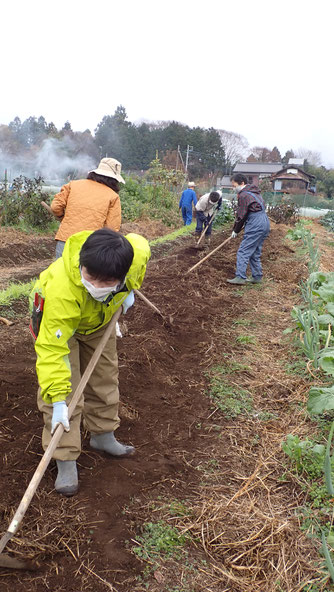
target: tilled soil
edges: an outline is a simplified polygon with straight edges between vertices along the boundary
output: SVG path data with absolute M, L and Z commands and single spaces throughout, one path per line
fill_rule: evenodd
M 139 516 L 123 509 L 149 491 L 159 491 L 165 496 L 185 497 L 199 478 L 191 463 L 203 446 L 212 446 L 216 438 L 213 431 L 204 437 L 198 426 L 210 417 L 210 403 L 203 393 L 206 382 L 204 371 L 225 351 L 229 351 L 228 337 L 222 351 L 222 341 L 216 339 L 212 331 L 213 325 L 227 326 L 251 304 L 252 291 L 248 289 L 246 298 L 225 283 L 226 277 L 233 277 L 237 243 L 232 241 L 196 271 L 185 277 L 185 271 L 207 253 L 193 248 L 193 238 L 163 245 L 154 250 L 142 291 L 166 316 L 165 322 L 139 300 L 122 321 L 123 338 L 118 341 L 122 422 L 118 434 L 119 439 L 136 447 L 136 453 L 132 458 L 116 460 L 92 451 L 89 447 L 87 433 L 83 439 L 83 451 L 79 460 L 80 490 L 76 498 L 64 499 L 53 491 L 55 467 L 51 464 L 29 509 L 16 539 L 8 545 L 8 552 L 33 558 L 40 566 L 36 574 L 0 571 L 0 589 L 21 591 L 64 590 L 70 592 L 106 590 L 110 581 L 118 592 L 132 592 L 134 576 L 140 573 L 141 565 L 128 548 Z M 17 305 L 20 316 L 12 327 L 0 326 L 0 353 L 2 361 L 0 373 L 0 442 L 2 451 L 0 490 L 1 529 L 5 531 L 12 513 L 16 508 L 39 460 L 41 453 L 41 418 L 36 408 L 35 354 L 28 328 L 28 315 L 22 316 L 22 305 Z M 29 237 L 26 242 L 1 244 L 1 266 L 7 275 L 11 263 L 18 265 L 18 278 L 13 267 L 13 279 L 34 277 L 39 271 L 47 253 L 52 256 L 53 240 L 41 238 L 31 244 Z M 268 278 L 280 282 L 282 293 L 296 291 L 302 270 L 283 264 L 292 250 L 283 242 L 281 229 L 275 226 L 264 248 L 263 263 Z M 212 240 L 212 249 L 226 238 L 226 233 L 216 232 Z M 3 307 L 0 314 L 6 316 Z

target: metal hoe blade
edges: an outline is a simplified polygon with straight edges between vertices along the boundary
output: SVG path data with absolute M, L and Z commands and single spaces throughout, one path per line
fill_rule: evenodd
M 38 566 L 31 561 L 21 560 L 11 557 L 6 554 L 2 553 L 3 550 L 13 535 L 12 533 L 7 531 L 3 536 L 0 541 L 0 568 L 20 569 L 27 570 L 35 570 Z
M 39 567 L 31 562 L 19 560 L 9 556 L 6 554 L 0 554 L 0 568 L 8 568 L 13 569 L 28 570 L 32 571 L 37 569 Z

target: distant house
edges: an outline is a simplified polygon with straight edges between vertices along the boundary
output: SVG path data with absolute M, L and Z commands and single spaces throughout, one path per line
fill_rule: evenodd
M 294 165 L 299 167 L 303 167 L 305 160 L 304 158 L 291 158 L 288 160 L 288 164 L 290 165 Z
M 274 174 L 278 172 L 282 167 L 282 163 L 258 162 L 244 162 L 236 164 L 233 170 L 233 174 L 240 173 L 244 174 L 247 178 L 248 183 L 258 185 L 261 180 L 265 178 L 269 178 Z
M 307 191 L 315 192 L 315 176 L 307 173 L 299 166 L 289 164 L 282 168 L 271 176 L 274 191 L 281 191 L 289 193 L 304 193 Z
M 231 176 L 229 175 L 225 175 L 222 177 L 217 179 L 217 186 L 218 186 L 222 189 L 232 189 Z

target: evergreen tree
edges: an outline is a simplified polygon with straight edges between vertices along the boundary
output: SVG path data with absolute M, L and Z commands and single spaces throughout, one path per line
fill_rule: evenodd
M 282 163 L 284 164 L 288 164 L 290 158 L 295 158 L 295 155 L 292 149 L 289 150 L 288 149 L 282 159 Z

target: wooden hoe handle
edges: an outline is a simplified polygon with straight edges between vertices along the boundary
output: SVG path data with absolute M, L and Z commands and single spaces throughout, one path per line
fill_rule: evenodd
M 203 263 L 210 257 L 220 249 L 232 239 L 232 237 L 230 236 L 222 243 L 207 255 L 196 264 L 189 269 L 189 270 L 184 274 L 187 275 L 192 271 L 198 267 Z
M 63 216 L 60 217 L 55 214 L 54 213 L 51 208 L 45 201 L 41 201 L 41 205 L 54 217 L 59 221 L 61 221 L 63 217 Z
M 145 302 L 148 306 L 162 317 L 163 317 L 163 315 L 159 309 L 145 296 L 138 290 L 136 289 L 134 289 L 135 294 Z
M 211 226 L 218 212 L 218 209 L 216 209 L 213 214 L 211 219 L 209 223 L 203 230 L 199 238 L 199 239 L 196 244 L 199 245 L 206 233 L 209 228 L 210 224 Z
M 56 449 L 64 431 L 64 427 L 61 423 L 56 429 L 32 478 L 25 492 L 13 518 L 5 534 L 0 541 L 0 553 L 2 552 L 9 539 L 16 533 L 43 476 Z M 105 346 L 113 331 L 122 311 L 122 307 L 120 307 L 113 316 L 102 338 L 90 360 L 82 376 L 78 386 L 74 393 L 70 404 L 68 408 L 68 417 L 70 418 L 95 367 Z

